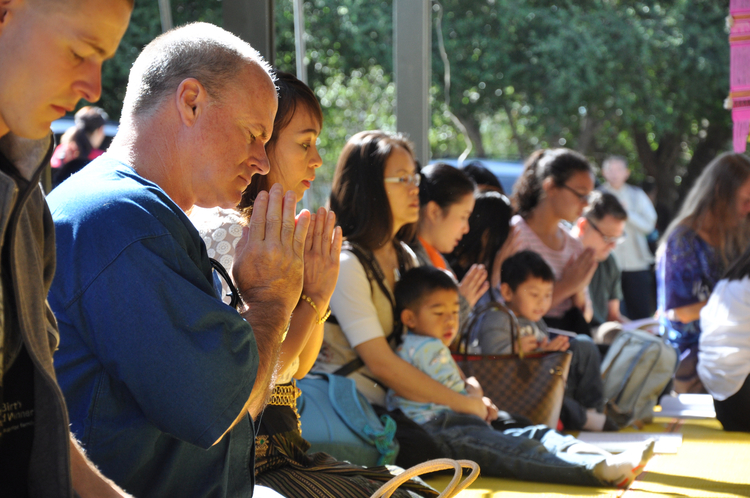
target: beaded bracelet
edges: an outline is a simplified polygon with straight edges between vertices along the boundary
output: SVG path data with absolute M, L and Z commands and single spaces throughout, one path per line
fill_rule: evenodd
M 303 293 L 301 296 L 301 300 L 303 300 L 310 304 L 314 310 L 316 314 L 316 324 L 320 325 L 324 323 L 328 319 L 331 314 L 331 310 L 329 306 L 325 314 L 321 319 L 320 315 L 319 310 L 317 306 L 311 298 Z

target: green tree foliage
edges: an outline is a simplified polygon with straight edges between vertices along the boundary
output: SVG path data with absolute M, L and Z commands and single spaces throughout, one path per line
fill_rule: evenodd
M 578 150 L 599 161 L 612 152 L 624 155 L 643 168 L 635 176 L 654 175 L 660 188 L 669 195 L 675 188 L 675 177 L 700 171 L 710 157 L 726 146 L 731 133 L 730 115 L 721 106 L 728 89 L 728 44 L 724 24 L 729 2 L 676 0 L 660 2 L 601 0 L 576 1 L 444 0 L 436 8 L 437 16 L 442 14 L 443 34 L 452 72 L 451 109 L 466 125 L 467 130 L 479 129 L 478 123 L 492 120 L 509 125 L 518 154 L 522 156 L 537 147 L 564 145 Z M 443 65 L 438 52 L 433 58 L 433 73 L 442 75 Z M 483 148 L 482 137 L 469 133 L 481 155 Z
M 469 138 L 473 146 L 472 156 L 523 157 L 538 147 L 570 146 L 599 162 L 610 153 L 626 155 L 636 169 L 635 180 L 647 175 L 655 176 L 663 198 L 674 198 L 678 186 L 686 187 L 712 157 L 726 147 L 731 134 L 730 114 L 721 107 L 728 88 L 728 43 L 724 24 L 729 0 L 671 0 L 655 1 L 611 0 L 433 0 L 433 86 L 430 90 L 434 123 L 429 135 L 434 157 L 458 156 Z M 377 128 L 393 129 L 395 97 L 392 70 L 392 0 L 307 0 L 305 6 L 308 80 L 323 104 L 325 124 L 319 143 L 325 164 L 320 179 L 330 179 L 337 155 L 346 140 L 358 130 Z M 157 2 L 137 2 L 130 27 L 114 60 L 105 64 L 102 106 L 117 119 L 130 67 L 142 47 L 161 32 Z M 283 70 L 295 72 L 294 32 L 291 0 L 276 0 L 276 64 Z M 172 1 L 175 25 L 201 19 L 221 25 L 221 0 Z M 450 64 L 450 90 L 446 97 L 444 56 Z M 440 52 L 440 37 L 446 50 Z
M 310 191 L 310 205 L 314 207 L 325 204 L 338 157 L 347 140 L 357 132 L 369 129 L 380 129 L 395 131 L 395 88 L 392 75 L 392 5 L 391 1 L 345 0 L 334 2 L 327 0 L 313 0 L 304 3 L 308 81 L 318 97 L 323 110 L 324 122 L 318 145 L 323 162 Z M 292 0 L 277 0 L 275 4 L 276 33 L 276 67 L 296 75 L 296 62 Z
M 368 129 L 381 129 L 395 131 L 395 92 L 393 69 L 392 1 L 352 0 L 315 0 L 305 2 L 306 48 L 309 83 L 320 99 L 324 114 L 324 125 L 319 145 L 324 164 L 317 176 L 325 181 L 313 184 L 313 202 L 323 202 L 327 196 L 326 181 L 331 179 L 338 156 L 346 141 L 356 132 Z M 296 74 L 296 62 L 292 2 L 288 0 L 277 0 L 275 4 L 276 14 L 276 65 L 283 70 Z M 448 118 L 436 106 L 430 133 L 430 141 L 436 154 L 444 156 L 458 156 L 464 148 L 463 138 Z M 438 89 L 434 86 L 430 91 L 433 98 Z
M 327 77 L 342 72 L 349 75 L 354 70 L 368 69 L 372 66 L 381 66 L 386 74 L 392 73 L 392 1 L 354 0 L 312 0 L 304 2 L 309 81 L 311 85 L 324 84 Z M 275 64 L 294 73 L 295 61 L 295 45 L 293 25 L 292 0 L 276 0 L 274 5 L 276 14 L 276 41 L 277 55 Z

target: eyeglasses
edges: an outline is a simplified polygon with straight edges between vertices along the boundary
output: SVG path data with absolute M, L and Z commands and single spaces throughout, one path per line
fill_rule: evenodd
M 419 186 L 421 182 L 421 176 L 419 173 L 415 173 L 412 175 L 405 175 L 397 177 L 385 177 L 384 180 L 387 183 L 407 184 L 415 186 Z
M 571 192 L 578 198 L 580 202 L 583 202 L 588 203 L 589 201 L 590 193 L 582 194 L 567 185 L 563 184 L 560 186 L 564 188 Z
M 627 238 L 625 233 L 618 237 L 608 236 L 603 233 L 591 220 L 587 218 L 588 224 L 596 231 L 600 234 L 603 240 L 607 244 L 611 244 L 618 245 L 622 243 Z

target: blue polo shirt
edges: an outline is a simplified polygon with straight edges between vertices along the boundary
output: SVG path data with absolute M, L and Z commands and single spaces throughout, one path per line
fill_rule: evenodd
M 56 227 L 57 247 L 57 272 L 48 298 L 60 326 L 60 347 L 55 356 L 55 369 L 68 406 L 72 430 L 102 473 L 137 497 L 202 496 L 251 496 L 253 483 L 253 426 L 248 415 L 219 444 L 213 445 L 237 417 L 249 397 L 257 371 L 257 346 L 250 326 L 235 310 L 220 301 L 215 288 L 210 263 L 201 237 L 181 209 L 157 185 L 137 175 L 129 166 L 103 155 L 55 189 L 47 198 Z

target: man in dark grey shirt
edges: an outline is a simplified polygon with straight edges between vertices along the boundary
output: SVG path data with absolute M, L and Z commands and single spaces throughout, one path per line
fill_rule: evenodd
M 589 285 L 589 292 L 593 306 L 593 318 L 591 322 L 591 326 L 598 326 L 607 321 L 617 321 L 621 322 L 626 319 L 620 315 L 619 306 L 622 298 L 621 281 L 621 272 L 612 254 L 613 249 L 624 240 L 624 228 L 627 217 L 627 213 L 614 195 L 603 192 L 595 191 L 591 195 L 588 205 L 571 231 L 572 235 L 580 240 L 584 247 L 594 249 L 595 257 L 599 263 Z
M 0 5 L 0 233 L 2 237 L 0 307 L 0 494 L 15 497 L 124 496 L 123 492 L 104 479 L 88 461 L 71 437 L 66 406 L 54 373 L 52 353 L 60 342 L 57 324 L 45 299 L 55 271 L 55 236 L 51 218 L 39 182 L 42 170 L 50 163 L 51 143 L 50 122 L 73 110 L 79 100 L 97 101 L 101 94 L 101 67 L 104 60 L 112 57 L 127 27 L 134 0 L 4 0 Z

